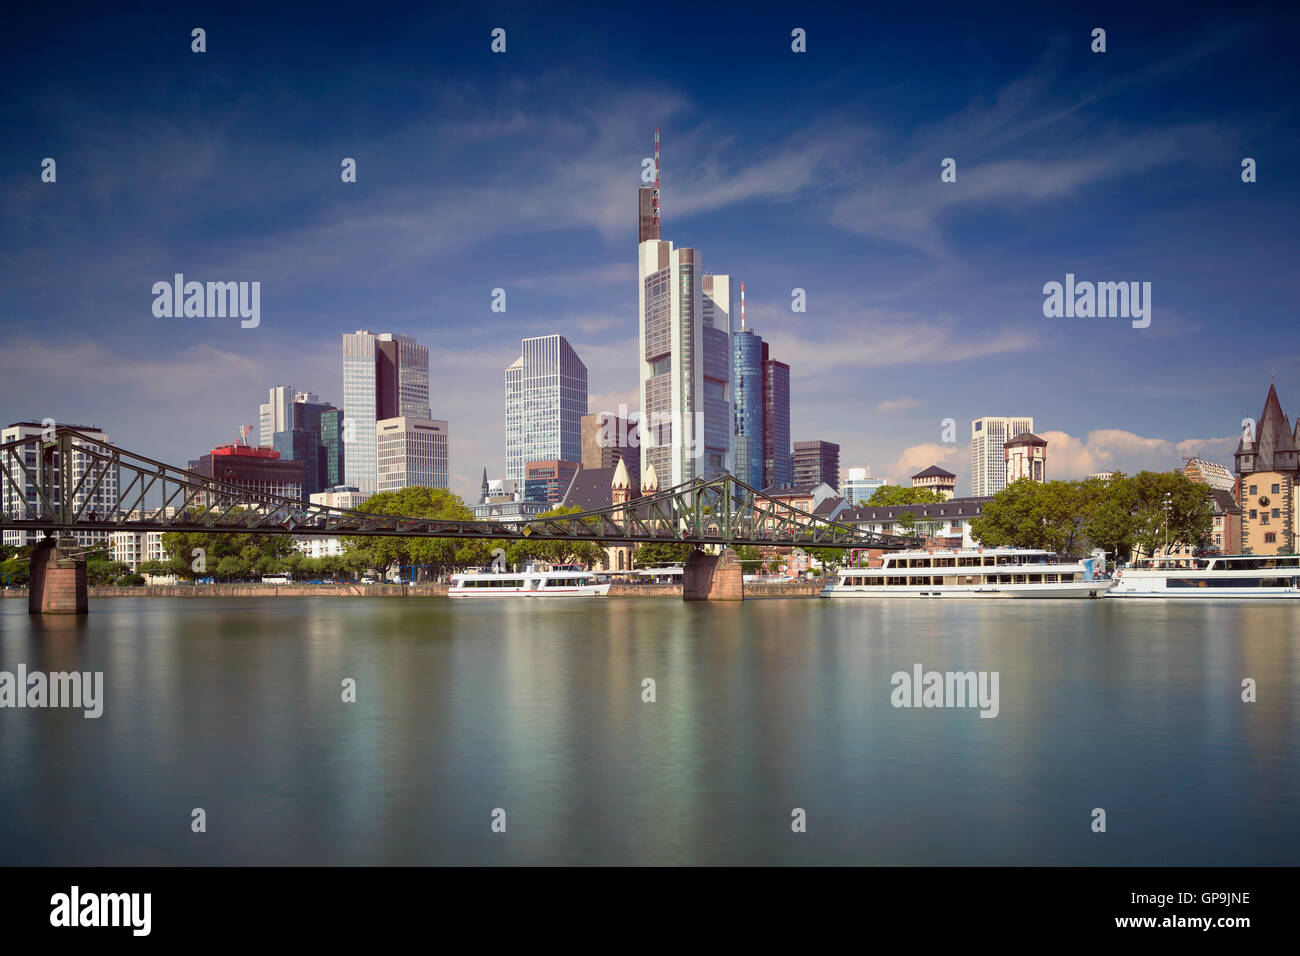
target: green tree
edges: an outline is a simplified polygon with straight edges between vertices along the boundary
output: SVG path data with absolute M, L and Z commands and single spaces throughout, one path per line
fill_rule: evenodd
M 945 500 L 942 493 L 925 487 L 906 487 L 887 485 L 883 485 L 876 489 L 866 503 L 873 506 L 889 506 L 933 503 Z
M 392 569 L 422 565 L 427 574 L 438 575 L 455 567 L 480 561 L 486 543 L 480 539 L 468 540 L 414 537 L 371 537 L 347 536 L 342 540 L 348 554 L 363 553 L 367 568 L 385 575 Z M 474 521 L 473 513 L 459 496 L 445 489 L 413 486 L 395 491 L 381 492 L 368 499 L 358 510 L 368 513 L 453 521 Z
M 685 542 L 668 542 L 666 543 L 645 543 L 637 546 L 633 552 L 634 566 L 642 568 L 656 566 L 680 564 L 684 562 L 694 546 Z
M 89 555 L 86 562 L 86 576 L 87 584 L 94 586 L 109 586 L 113 584 L 120 578 L 131 573 L 129 566 L 121 562 L 113 561 L 103 551 Z

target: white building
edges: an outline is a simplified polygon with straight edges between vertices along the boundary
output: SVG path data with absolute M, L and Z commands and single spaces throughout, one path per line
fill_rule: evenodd
M 431 418 L 429 387 L 428 349 L 406 336 L 361 330 L 343 335 L 343 401 L 345 422 L 344 475 L 346 482 L 371 495 L 378 489 L 376 423 L 387 418 L 408 417 L 427 420 Z
M 841 479 L 841 486 L 844 491 L 844 496 L 850 506 L 869 500 L 876 490 L 889 483 L 887 478 L 870 476 L 870 466 L 863 468 L 847 468 Z
M 381 492 L 417 486 L 445 489 L 449 487 L 448 422 L 412 416 L 402 416 L 378 421 L 375 428 L 377 443 L 377 490 Z
M 1005 487 L 1007 482 L 1004 446 L 1006 441 L 1020 434 L 1033 432 L 1034 422 L 1031 417 L 984 417 L 972 421 L 971 460 L 971 495 L 975 497 L 995 495 Z
M 352 486 L 338 486 L 327 490 L 309 495 L 310 503 L 323 506 L 348 510 L 362 510 L 361 505 L 370 497 Z
M 558 460 L 581 462 L 582 458 L 581 419 L 588 413 L 588 370 L 563 335 L 553 334 L 522 339 L 520 357 L 505 370 L 506 440 L 506 478 L 523 483 L 528 462 Z
M 275 432 L 291 430 L 293 426 L 293 408 L 296 393 L 293 386 L 273 386 L 269 390 L 268 402 L 259 406 L 259 446 L 269 448 L 273 446 L 273 437 Z
M 152 531 L 127 530 L 111 532 L 112 560 L 128 565 L 133 572 L 138 571 L 141 564 L 147 562 L 164 562 L 170 559 L 162 541 L 163 531 Z
M 53 493 L 58 494 L 63 480 L 70 478 L 71 487 L 79 490 L 75 493 L 73 503 L 76 508 L 87 508 L 87 517 L 98 516 L 107 519 L 118 507 L 118 471 L 80 451 L 74 452 L 69 475 L 56 450 L 54 463 L 56 487 Z M 39 502 L 35 485 L 30 483 L 22 470 L 16 470 L 9 480 L 0 475 L 0 510 L 17 517 L 42 516 L 46 513 Z M 28 421 L 14 423 L 0 431 L 0 444 L 41 435 L 45 430 L 61 426 Z M 3 544 L 11 546 L 34 546 L 44 535 L 37 531 L 5 530 L 3 534 Z M 110 531 L 98 532 L 77 532 L 74 536 L 80 546 L 110 544 Z M 24 461 L 27 472 L 35 474 L 41 466 L 38 451 L 30 445 Z M 89 438 L 108 443 L 108 435 L 93 426 L 71 425 Z

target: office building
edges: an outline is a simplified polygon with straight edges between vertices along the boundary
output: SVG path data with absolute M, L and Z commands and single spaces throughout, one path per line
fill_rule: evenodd
M 733 337 L 732 396 L 734 422 L 733 435 L 733 473 L 742 481 L 756 489 L 764 488 L 764 443 L 765 423 L 763 339 L 752 330 L 745 327 L 742 312 L 742 327 Z
M 631 481 L 639 487 L 640 473 L 640 460 L 638 422 L 630 417 L 620 417 L 609 412 L 584 415 L 581 420 L 581 433 L 582 463 L 584 470 L 614 468 L 620 460 L 624 462 Z
M 50 501 L 61 500 L 65 477 L 73 491 L 73 504 L 76 509 L 87 508 L 87 514 L 107 517 L 119 508 L 118 468 L 76 449 L 89 446 L 74 440 L 72 462 L 62 463 L 58 450 L 53 453 L 53 482 Z M 35 475 L 41 466 L 40 456 L 34 447 L 28 447 L 25 457 L 26 472 L 17 468 L 7 477 L 0 473 L 0 510 L 17 518 L 46 516 L 46 510 L 39 498 L 36 485 L 28 479 L 28 473 Z M 38 436 L 50 429 L 65 426 L 31 421 L 19 421 L 0 430 L 0 444 Z M 23 547 L 37 544 L 44 535 L 37 531 L 5 530 L 2 537 L 5 545 Z M 80 546 L 109 544 L 109 532 L 78 532 L 73 535 Z M 108 443 L 108 435 L 94 426 L 70 425 L 89 439 Z
M 582 459 L 582 417 L 588 413 L 588 370 L 563 335 L 551 334 L 524 339 L 521 344 L 521 355 L 505 372 L 506 454 L 506 478 L 523 481 L 528 462 L 562 460 L 576 462 Z
M 971 462 L 972 495 L 976 497 L 995 495 L 1005 487 L 1007 483 L 1004 447 L 1006 441 L 1021 434 L 1034 432 L 1034 422 L 1032 417 L 984 417 L 972 421 Z
M 334 486 L 310 495 L 310 502 L 316 505 L 347 510 L 364 510 L 362 506 L 368 497 L 353 486 Z
M 771 358 L 768 343 L 764 342 L 762 348 L 764 387 L 764 462 L 763 487 L 786 487 L 794 484 L 794 472 L 790 430 L 790 370 L 788 364 Z
M 811 441 L 794 442 L 793 453 L 794 485 L 803 485 L 820 482 L 825 482 L 838 494 L 839 476 L 839 444 L 815 440 Z
M 360 330 L 343 335 L 343 394 L 344 434 L 350 436 L 344 446 L 344 480 L 367 493 L 378 491 L 377 422 L 397 418 L 430 420 L 428 348 L 406 336 Z
M 333 488 L 344 483 L 345 459 L 344 430 L 344 413 L 341 409 L 327 408 L 321 412 L 319 430 L 322 453 L 322 488 Z
M 569 485 L 582 466 L 579 461 L 549 460 L 527 462 L 524 483 L 523 497 L 525 501 L 539 503 L 558 504 L 564 497 Z
M 413 416 L 398 416 L 376 422 L 377 478 L 377 492 L 392 491 L 415 486 L 448 489 L 449 480 L 448 422 Z
M 854 506 L 868 501 L 874 494 L 876 490 L 888 483 L 888 479 L 881 477 L 872 477 L 869 466 L 864 468 L 847 468 L 847 474 L 842 477 L 842 492 L 848 504 Z
M 246 491 L 294 499 L 302 499 L 304 461 L 284 459 L 275 449 L 236 444 L 216 446 L 210 453 L 191 463 L 191 470 L 202 476 L 238 486 Z M 215 494 L 203 496 L 211 503 L 221 497 Z
M 732 349 L 733 281 L 729 275 L 707 275 L 702 276 L 701 349 L 701 404 L 703 415 L 703 451 L 695 477 L 709 479 L 734 470 L 732 445 L 734 432 L 731 377 L 733 360 Z
M 268 403 L 261 404 L 259 408 L 259 446 L 269 448 L 273 446 L 273 437 L 276 432 L 292 429 L 292 408 L 297 394 L 291 385 L 270 387 Z

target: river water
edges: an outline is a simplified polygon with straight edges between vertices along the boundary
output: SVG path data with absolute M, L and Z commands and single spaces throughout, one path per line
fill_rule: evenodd
M 28 617 L 25 600 L 0 600 L 0 671 L 103 671 L 103 716 L 93 720 L 71 709 L 0 709 L 0 864 L 1300 864 L 1300 608 L 1278 604 L 1075 601 L 950 602 L 787 599 L 689 605 L 675 599 L 617 598 L 549 602 L 424 599 L 130 599 L 97 599 L 84 619 Z M 891 674 L 924 670 L 998 673 L 997 717 L 970 707 L 894 707 Z M 1256 681 L 1257 702 L 1241 701 L 1245 677 Z M 205 811 L 206 833 L 191 832 L 194 809 Z M 356 702 L 342 701 L 344 679 L 356 680 Z M 1093 832 L 1094 808 L 1105 810 L 1105 833 Z M 645 678 L 654 679 L 655 701 L 643 702 Z M 794 832 L 795 809 L 803 810 L 807 832 Z

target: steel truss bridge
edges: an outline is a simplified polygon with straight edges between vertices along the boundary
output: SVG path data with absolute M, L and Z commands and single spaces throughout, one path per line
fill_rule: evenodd
M 0 444 L 0 529 L 43 532 L 51 538 L 81 532 L 152 531 L 261 534 L 428 537 L 432 538 L 596 542 L 614 546 L 648 543 L 863 548 L 892 550 L 921 547 L 924 539 L 868 532 L 818 517 L 768 497 L 728 474 L 711 480 L 699 479 L 621 504 L 569 515 L 503 522 L 414 518 L 344 510 L 259 492 L 171 466 L 60 426 L 38 435 Z M 94 497 L 108 490 L 115 503 L 110 509 L 94 508 Z

